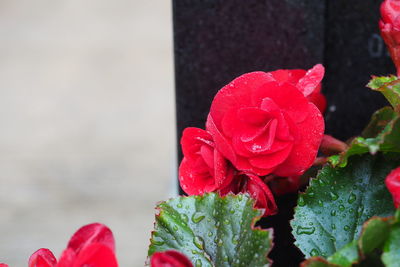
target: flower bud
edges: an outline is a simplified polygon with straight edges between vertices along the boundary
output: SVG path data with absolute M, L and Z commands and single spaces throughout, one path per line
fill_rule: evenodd
M 397 76 L 400 76 L 400 15 L 400 0 L 385 0 L 381 5 L 380 12 L 381 10 L 381 19 L 379 25 L 381 32 L 382 37 L 386 44 L 389 50 L 392 59 L 396 67 L 397 71 Z

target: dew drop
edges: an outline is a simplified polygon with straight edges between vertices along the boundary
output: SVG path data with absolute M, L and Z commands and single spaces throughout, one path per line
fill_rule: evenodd
M 195 263 L 195 267 L 202 267 L 202 263 L 200 259 L 197 259 Z
M 331 210 L 331 214 L 330 212 L 331 216 L 336 216 L 336 210 Z
M 195 250 L 190 251 L 193 252 L 191 253 L 196 255 L 198 252 Z
M 226 262 L 228 261 L 228 257 L 226 255 L 223 257 L 223 261 Z
M 243 200 L 243 195 L 241 194 L 238 195 L 238 200 L 241 201 Z
M 237 245 L 239 243 L 239 239 L 238 235 L 235 235 L 232 239 L 232 243 L 235 245 Z
M 314 249 L 311 250 L 310 255 L 314 257 L 314 256 L 318 256 L 319 255 L 319 251 L 318 250 L 314 248 Z
M 174 224 L 173 229 L 175 232 L 178 231 L 178 227 L 179 226 L 175 225 Z
M 182 208 L 184 206 L 180 203 L 178 203 L 177 206 L 178 208 Z
M 181 219 L 186 223 L 187 223 L 189 219 L 187 215 L 185 214 L 181 214 Z
M 213 234 L 210 230 L 208 233 L 208 237 L 211 237 Z
M 318 205 L 321 207 L 323 207 L 323 202 L 320 200 L 318 200 Z
M 336 229 L 336 225 L 334 224 L 332 224 L 331 227 L 332 229 Z
M 310 197 L 314 197 L 315 195 L 315 193 L 313 192 L 309 192 L 308 195 Z
M 339 198 L 338 194 L 337 194 L 334 192 L 330 192 L 330 196 L 333 201 L 337 200 Z
M 204 214 L 203 214 L 199 212 L 195 212 L 192 216 L 192 218 L 191 218 L 194 223 L 199 223 L 201 221 L 205 218 Z
M 348 201 L 349 204 L 352 204 L 356 199 L 356 195 L 353 193 L 352 192 L 349 196 Z
M 349 231 L 350 229 L 351 228 L 347 225 L 345 225 L 343 229 L 346 231 Z
M 219 248 L 220 247 L 224 244 L 223 243 L 222 239 L 218 239 L 218 240 L 217 244 Z
M 339 209 L 340 211 L 344 211 L 345 209 L 346 208 L 342 205 L 339 205 Z
M 230 223 L 229 220 L 224 220 L 224 224 L 227 225 L 231 224 Z
M 233 213 L 234 215 L 235 211 L 234 209 L 230 209 L 229 211 L 232 215 Z
M 202 238 L 198 236 L 195 236 L 193 240 L 194 245 L 201 250 L 204 250 L 204 242 Z
M 310 235 L 314 233 L 315 231 L 315 227 L 306 227 L 298 226 L 296 232 L 298 235 L 305 234 Z

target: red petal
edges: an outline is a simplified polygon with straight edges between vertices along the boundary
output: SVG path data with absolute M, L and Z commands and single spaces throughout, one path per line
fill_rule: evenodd
M 181 163 L 179 169 L 179 178 L 180 184 L 183 190 L 189 195 L 200 195 L 206 192 L 213 192 L 216 188 L 215 180 L 212 175 L 208 170 L 205 172 L 197 172 L 196 167 L 191 163 L 193 162 L 184 158 Z
M 207 118 L 206 125 L 207 131 L 209 131 L 213 138 L 215 145 L 216 149 L 220 151 L 223 156 L 229 160 L 234 163 L 236 160 L 236 154 L 233 149 L 231 145 L 225 137 L 220 132 L 215 124 L 213 117 L 212 117 L 210 113 Z
M 395 168 L 397 169 L 392 170 L 386 178 L 385 182 L 387 187 L 389 191 L 392 195 L 394 203 L 394 205 L 396 209 L 399 208 L 400 204 L 400 168 Z
M 280 85 L 276 82 L 271 82 L 264 85 L 256 90 L 253 90 L 252 95 L 253 105 L 257 106 L 261 106 L 262 102 L 264 98 L 268 98 L 272 99 L 275 104 L 282 110 L 284 110 L 291 116 L 294 121 L 298 123 L 302 121 L 307 117 L 308 109 L 308 101 L 298 89 L 292 85 L 285 83 Z
M 193 267 L 193 266 L 189 259 L 183 254 L 177 251 L 171 250 L 167 250 L 169 251 L 161 252 L 156 252 L 152 255 L 151 260 L 151 267 Z
M 9 267 L 7 264 L 1 263 L 0 262 L 0 267 Z
M 52 252 L 48 249 L 40 248 L 42 249 L 37 250 L 34 254 L 33 253 L 29 259 L 28 267 L 55 267 L 57 263 L 57 261 Z
M 81 267 L 85 266 L 96 267 L 118 267 L 117 260 L 112 249 L 108 246 L 102 243 L 92 243 L 82 249 L 77 258 L 73 267 Z
M 74 251 L 73 250 L 68 248 L 69 249 L 64 250 L 61 256 L 57 265 L 57 267 L 70 267 L 74 264 L 76 259 L 76 255 Z
M 257 168 L 264 169 L 271 169 L 276 167 L 287 159 L 290 154 L 292 150 L 293 145 L 289 145 L 284 149 L 279 151 L 271 154 L 257 156 L 255 157 L 249 158 L 249 161 L 251 165 Z
M 266 83 L 274 80 L 270 74 L 263 72 L 251 72 L 243 75 L 235 79 L 227 85 L 222 88 L 216 95 L 211 105 L 210 112 L 218 129 L 222 129 L 221 126 L 221 122 L 227 111 L 240 107 L 247 106 L 252 106 L 248 104 L 250 104 L 251 100 L 249 92 L 260 87 L 261 86 Z
M 250 194 L 256 198 L 257 202 L 256 201 L 256 206 L 257 208 L 261 208 L 265 210 L 263 216 L 267 216 L 276 214 L 278 209 L 272 193 L 269 188 L 258 176 L 250 174 L 245 174 L 249 179 L 250 180 L 247 184 L 247 188 L 246 189 Z
M 69 242 L 67 247 L 73 250 L 77 254 L 87 246 L 93 243 L 100 243 L 108 247 L 109 247 L 113 252 L 115 248 L 115 244 L 113 235 L 111 230 L 106 226 L 102 224 L 98 223 L 94 223 L 92 224 L 86 225 L 80 228 L 71 238 Z
M 308 96 L 307 99 L 312 103 L 317 106 L 321 113 L 324 113 L 326 108 L 327 102 L 325 97 L 323 94 L 316 92 L 318 93 L 313 93 Z
M 201 146 L 205 144 L 212 146 L 213 146 L 213 143 L 211 135 L 206 131 L 205 130 L 193 127 L 189 127 L 189 128 L 184 129 L 181 140 L 182 151 L 185 156 L 191 159 L 197 157 L 197 152 L 199 152 Z
M 303 94 L 306 97 L 311 94 L 319 87 L 322 80 L 324 76 L 325 70 L 322 64 L 316 64 L 312 69 L 308 70 L 304 77 L 300 79 L 297 85 L 297 87 Z
M 297 138 L 294 143 L 293 149 L 288 157 L 273 173 L 283 177 L 300 175 L 304 173 L 313 163 L 316 157 L 324 132 L 324 121 L 322 115 L 316 106 L 310 103 L 309 104 L 309 114 L 307 117 L 302 123 L 298 124 L 297 134 Z
M 245 172 L 249 173 L 253 173 L 260 176 L 264 176 L 269 174 L 273 172 L 276 168 L 277 167 L 274 167 L 267 169 L 258 168 L 254 166 L 250 163 L 248 158 L 242 157 L 238 157 L 237 160 L 235 167 L 239 170 Z
M 285 82 L 290 83 L 294 85 L 296 85 L 301 78 L 306 74 L 306 71 L 302 69 L 295 69 L 291 70 L 279 70 L 271 72 L 271 73 L 276 80 L 277 81 L 280 83 L 284 83 Z

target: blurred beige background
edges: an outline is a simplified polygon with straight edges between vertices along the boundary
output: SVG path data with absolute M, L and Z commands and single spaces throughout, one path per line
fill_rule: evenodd
M 117 255 L 121 266 L 144 266 L 153 221 L 155 203 L 168 197 L 174 192 L 175 146 L 175 123 L 174 118 L 171 1 L 125 0 L 70 0 L 66 1 L 42 0 L 1 0 L 0 5 L 0 245 L 0 260 L 16 267 L 27 266 L 27 260 L 34 251 L 42 247 L 50 248 L 58 258 L 74 231 L 84 224 L 97 221 L 107 224 L 114 232 L 117 244 Z

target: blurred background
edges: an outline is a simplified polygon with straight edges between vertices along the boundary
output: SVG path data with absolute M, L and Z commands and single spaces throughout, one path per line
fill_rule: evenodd
M 41 0 L 1 0 L 0 5 L 0 252 L 0 262 L 5 262 L 12 266 L 27 266 L 27 260 L 32 253 L 42 247 L 51 249 L 57 257 L 66 246 L 70 236 L 80 227 L 91 222 L 106 223 L 114 232 L 120 266 L 144 266 L 152 227 L 156 202 L 175 194 L 175 135 L 171 1 L 119 0 L 71 0 L 67 1 Z

